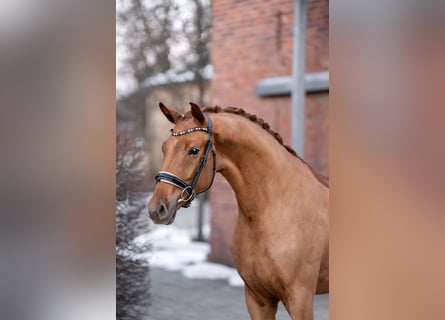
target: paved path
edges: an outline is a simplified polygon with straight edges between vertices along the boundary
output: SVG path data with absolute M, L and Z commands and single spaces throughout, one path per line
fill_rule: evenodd
M 151 268 L 151 281 L 152 303 L 149 311 L 151 320 L 239 320 L 249 319 L 244 300 L 244 289 L 241 287 L 232 287 L 228 285 L 226 280 L 200 280 L 184 278 L 180 272 L 171 272 L 156 268 Z M 315 320 L 328 320 L 328 295 L 315 296 L 314 308 L 315 306 Z M 290 319 L 284 308 L 280 303 L 276 319 L 279 320 Z

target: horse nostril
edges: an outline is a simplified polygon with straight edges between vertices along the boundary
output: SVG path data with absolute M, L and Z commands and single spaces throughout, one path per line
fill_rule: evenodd
M 160 204 L 160 206 L 158 208 L 158 214 L 160 218 L 164 218 L 166 217 L 168 213 L 167 208 L 165 205 L 166 204 Z

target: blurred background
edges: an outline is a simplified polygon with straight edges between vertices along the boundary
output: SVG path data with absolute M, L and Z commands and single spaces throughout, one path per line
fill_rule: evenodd
M 202 106 L 209 104 L 209 86 L 212 73 L 212 66 L 210 62 L 210 31 L 211 26 L 210 1 L 195 0 L 173 1 L 120 1 L 116 3 L 116 45 L 117 55 L 116 66 L 117 74 L 116 91 L 117 99 L 116 108 L 117 134 L 131 136 L 135 139 L 135 143 L 146 151 L 145 156 L 141 164 L 145 166 L 146 178 L 138 188 L 142 191 L 152 191 L 154 187 L 154 176 L 159 171 L 163 158 L 159 147 L 167 137 L 171 126 L 159 111 L 159 101 L 180 111 L 184 111 L 190 100 Z M 202 229 L 204 210 L 204 203 L 207 197 L 200 197 L 198 230 L 196 237 L 200 241 L 205 240 Z
M 117 0 L 116 5 L 116 117 L 118 167 L 124 169 L 117 172 L 118 205 L 125 204 L 134 216 L 133 221 L 139 220 L 138 230 L 127 243 L 145 244 L 146 248 L 133 254 L 133 261 L 140 267 L 148 261 L 146 278 L 152 280 L 137 283 L 150 289 L 148 316 L 154 319 L 176 319 L 172 309 L 178 309 L 177 319 L 188 309 L 188 319 L 215 319 L 215 309 L 222 313 L 222 318 L 247 318 L 241 280 L 234 269 L 230 249 L 233 230 L 237 217 L 237 206 L 233 192 L 223 178 L 218 175 L 210 192 L 198 198 L 189 209 L 181 209 L 173 225 L 168 227 L 146 224 L 147 210 L 141 205 L 147 202 L 154 187 L 154 177 L 162 165 L 161 143 L 168 137 L 171 125 L 158 109 L 159 102 L 181 112 L 188 110 L 190 100 L 201 106 L 215 105 L 240 107 L 263 118 L 273 129 L 281 134 L 285 143 L 293 146 L 316 170 L 328 176 L 329 116 L 328 101 L 329 89 L 329 2 L 325 0 L 283 0 L 239 1 L 205 0 L 171 0 L 161 1 Z M 316 319 L 327 319 L 328 297 L 324 296 L 316 301 Z M 186 289 L 188 299 L 181 296 L 175 299 L 175 306 L 167 305 L 162 297 L 173 297 L 181 288 Z M 225 304 L 234 306 L 233 314 L 214 303 L 228 299 Z M 194 284 L 188 280 L 197 278 L 219 279 L 218 285 L 195 280 Z M 124 219 L 130 228 L 129 218 L 124 209 L 118 217 L 118 222 Z M 288 319 L 281 306 L 278 318 Z M 128 268 L 118 268 L 119 272 L 124 275 Z M 222 292 L 214 294 L 209 285 Z M 118 278 L 118 282 L 125 282 L 126 277 Z M 140 205 L 127 206 L 140 200 Z M 184 307 L 193 302 L 194 308 Z M 167 271 L 180 273 L 173 275 Z

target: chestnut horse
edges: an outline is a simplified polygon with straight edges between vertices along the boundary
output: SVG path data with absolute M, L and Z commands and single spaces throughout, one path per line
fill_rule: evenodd
M 160 104 L 161 110 L 168 120 L 175 125 L 170 137 L 162 144 L 164 159 L 162 169 L 156 177 L 157 184 L 149 205 L 149 213 L 152 220 L 160 225 L 173 223 L 178 208 L 189 205 L 195 195 L 210 188 L 216 171 L 221 173 L 235 191 L 239 212 L 231 247 L 234 263 L 245 284 L 245 299 L 251 319 L 275 319 L 278 301 L 282 301 L 292 319 L 313 319 L 313 294 L 327 293 L 329 285 L 328 246 L 328 214 L 329 188 L 327 178 L 318 174 L 289 147 L 284 145 L 280 136 L 271 130 L 263 120 L 238 108 L 208 107 L 202 110 L 192 102 L 190 111 L 183 115 Z

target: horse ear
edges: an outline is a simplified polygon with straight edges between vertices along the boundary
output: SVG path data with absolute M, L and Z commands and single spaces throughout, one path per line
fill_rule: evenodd
M 176 124 L 177 120 L 181 117 L 181 114 L 175 111 L 168 108 L 161 102 L 159 104 L 160 109 L 167 119 L 174 124 Z
M 201 124 L 203 124 L 205 120 L 204 114 L 202 112 L 200 107 L 194 103 L 192 102 L 190 102 L 191 109 L 191 113 L 193 117 L 194 118 Z

